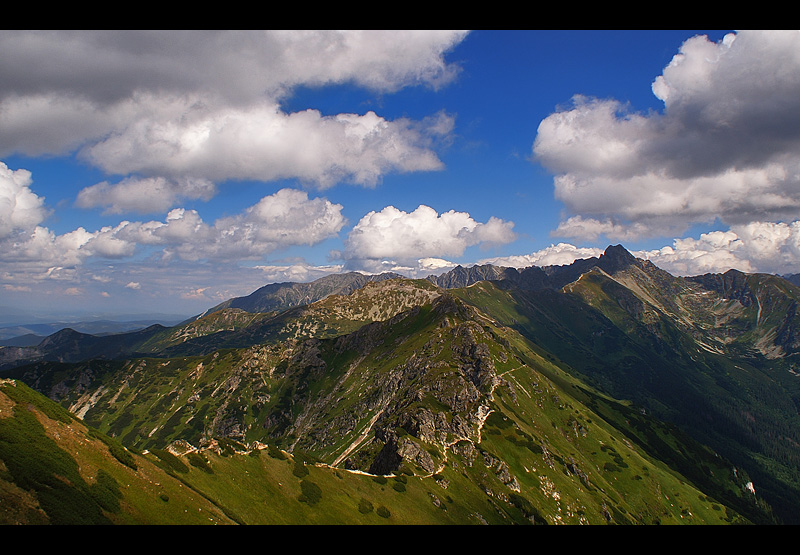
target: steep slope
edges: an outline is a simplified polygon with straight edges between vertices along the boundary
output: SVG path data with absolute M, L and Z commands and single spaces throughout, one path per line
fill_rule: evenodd
M 220 508 L 148 460 L 127 450 L 116 441 L 88 427 L 54 402 L 31 390 L 21 382 L 0 379 L 0 524 L 212 524 L 234 523 Z
M 601 261 L 597 256 L 585 259 L 579 259 L 568 265 L 558 266 L 553 265 L 541 267 L 533 266 L 522 269 L 490 265 L 477 265 L 465 268 L 460 266 L 440 275 L 432 275 L 426 278 L 436 285 L 445 289 L 453 289 L 466 287 L 482 281 L 499 281 L 506 287 L 510 286 L 527 290 L 558 289 L 576 279 L 583 273 L 596 266 Z
M 616 398 L 629 400 L 659 418 L 673 423 L 749 471 L 757 488 L 786 519 L 793 521 L 800 502 L 800 414 L 800 396 L 790 348 L 775 344 L 776 330 L 786 330 L 780 337 L 792 337 L 797 289 L 778 277 L 729 275 L 687 279 L 677 278 L 617 248 L 610 248 L 592 269 L 560 290 L 527 291 L 501 283 L 488 283 L 455 292 L 505 325 L 510 325 L 557 359 L 563 361 L 571 372 Z
M 707 309 L 714 318 L 712 325 L 708 326 L 717 341 L 725 345 L 727 351 L 745 355 L 754 350 L 769 359 L 788 358 L 794 362 L 800 352 L 800 317 L 797 312 L 800 289 L 781 278 L 766 274 L 745 274 L 733 269 L 723 274 L 707 274 L 690 278 L 689 281 L 699 284 L 704 290 L 713 294 L 714 304 Z

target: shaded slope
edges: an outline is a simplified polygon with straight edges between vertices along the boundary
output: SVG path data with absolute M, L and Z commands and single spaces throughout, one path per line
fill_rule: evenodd
M 574 374 L 617 398 L 628 399 L 659 418 L 672 422 L 748 470 L 758 489 L 779 511 L 782 517 L 792 522 L 800 505 L 798 383 L 791 371 L 791 357 L 776 357 L 771 347 L 777 334 L 763 331 L 778 329 L 792 330 L 797 289 L 775 276 L 739 276 L 740 282 L 730 279 L 724 293 L 698 280 L 673 277 L 649 263 L 618 252 L 613 264 L 599 264 L 559 292 L 553 290 L 527 291 L 501 283 L 485 284 L 455 292 L 502 323 L 513 327 L 547 352 L 566 363 Z M 758 316 L 758 304 L 748 291 L 759 291 L 761 311 Z M 705 277 L 716 284 L 717 277 Z
M 162 332 L 165 328 L 158 323 L 142 330 L 108 335 L 94 335 L 78 332 L 70 328 L 63 329 L 43 339 L 38 345 L 31 347 L 0 347 L 0 369 L 6 369 L 36 361 L 74 362 L 91 359 L 113 359 L 128 356 L 136 352 L 143 343 Z

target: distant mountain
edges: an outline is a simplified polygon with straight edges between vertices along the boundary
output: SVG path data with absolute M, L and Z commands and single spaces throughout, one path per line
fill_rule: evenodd
M 800 286 L 800 274 L 788 274 L 781 276 L 782 277 L 794 285 Z
M 333 294 L 346 295 L 358 289 L 371 282 L 389 279 L 403 278 L 398 274 L 389 272 L 376 275 L 368 275 L 355 272 L 332 274 L 307 283 L 286 282 L 270 284 L 260 288 L 247 296 L 232 298 L 208 310 L 201 316 L 228 308 L 236 308 L 249 312 L 269 312 L 277 310 L 284 310 L 292 307 L 306 305 Z
M 445 289 L 463 288 L 482 281 L 498 281 L 501 287 L 512 287 L 533 291 L 547 289 L 556 290 L 576 280 L 584 273 L 595 267 L 601 268 L 612 274 L 616 267 L 630 263 L 634 257 L 621 245 L 608 247 L 601 256 L 577 260 L 568 265 L 532 266 L 519 270 L 515 268 L 490 265 L 477 265 L 466 268 L 459 266 L 438 276 L 428 276 L 428 280 Z
M 157 323 L 145 329 L 126 333 L 103 335 L 96 335 L 81 333 L 70 328 L 66 328 L 46 337 L 35 346 L 21 347 L 0 347 L 0 369 L 7 368 L 38 361 L 75 362 L 92 359 L 113 359 L 131 355 L 137 351 L 139 345 L 165 328 Z
M 23 347 L 37 346 L 45 337 L 45 336 L 28 333 L 23 335 L 17 336 L 7 339 L 0 340 L 0 346 Z
M 103 335 L 117 333 L 121 333 L 138 330 L 157 324 L 168 326 L 178 324 L 183 319 L 177 318 L 170 319 L 154 319 L 125 321 L 109 320 L 92 320 L 72 322 L 61 322 L 33 323 L 0 327 L 0 345 L 7 344 L 18 346 L 27 346 L 20 343 L 25 341 L 17 338 L 27 336 L 38 336 L 42 338 L 64 329 L 69 328 L 82 333 L 94 335 Z

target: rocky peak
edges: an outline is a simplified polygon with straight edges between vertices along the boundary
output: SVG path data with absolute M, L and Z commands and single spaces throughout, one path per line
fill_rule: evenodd
M 597 265 L 609 274 L 613 274 L 619 271 L 627 268 L 638 263 L 638 259 L 635 257 L 621 245 L 612 245 L 607 247 L 603 254 L 599 257 Z

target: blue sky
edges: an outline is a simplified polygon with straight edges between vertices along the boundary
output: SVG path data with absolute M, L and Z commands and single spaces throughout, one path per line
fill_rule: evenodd
M 676 274 L 687 275 L 729 270 L 800 273 L 800 33 L 772 31 L 477 31 L 398 32 L 65 32 L 0 31 L 0 305 L 7 321 L 50 315 L 102 316 L 159 313 L 190 315 L 274 281 L 307 281 L 333 272 L 394 270 L 414 278 L 484 261 L 516 266 L 566 264 L 616 243 Z

